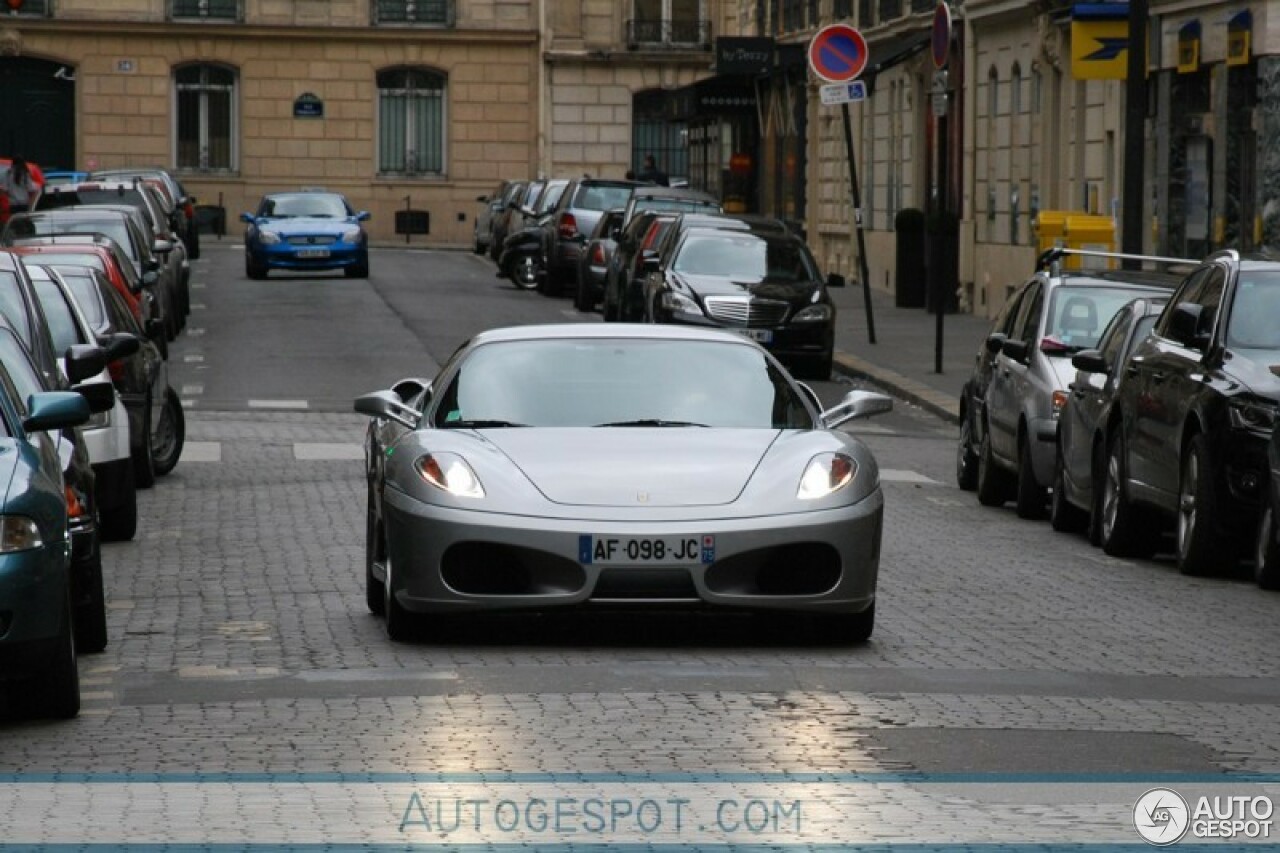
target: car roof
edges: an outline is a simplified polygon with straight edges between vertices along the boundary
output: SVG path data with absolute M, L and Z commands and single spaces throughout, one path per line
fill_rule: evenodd
M 1091 286 L 1139 285 L 1168 290 L 1173 290 L 1185 277 L 1179 274 L 1146 270 L 1100 270 L 1080 270 L 1064 271 L 1057 277 L 1056 286 Z
M 659 186 L 644 185 L 636 188 L 633 194 L 633 199 L 650 198 L 664 198 L 719 203 L 718 199 L 709 193 L 699 190 Z
M 703 341 L 752 345 L 750 341 L 735 333 L 713 328 L 658 324 L 555 324 L 512 326 L 487 330 L 477 334 L 471 340 L 472 344 L 513 341 L 592 339 L 604 340 L 611 339 Z

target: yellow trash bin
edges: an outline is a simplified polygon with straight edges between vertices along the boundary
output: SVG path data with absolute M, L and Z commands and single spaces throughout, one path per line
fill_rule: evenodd
M 1064 237 L 1067 215 L 1067 211 L 1040 211 L 1033 220 L 1032 227 L 1038 242 L 1038 253 L 1042 253 L 1050 249 L 1065 245 Z
M 1116 250 L 1114 221 L 1108 216 L 1081 214 L 1071 214 L 1066 217 L 1065 231 L 1066 247 L 1075 249 L 1114 253 Z M 1103 269 L 1115 267 L 1115 259 L 1068 256 L 1063 266 L 1074 269 Z

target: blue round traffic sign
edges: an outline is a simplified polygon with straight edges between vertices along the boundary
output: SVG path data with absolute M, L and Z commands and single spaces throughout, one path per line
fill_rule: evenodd
M 935 68 L 940 70 L 948 64 L 952 24 L 949 6 L 944 0 L 940 0 L 936 5 L 932 22 L 931 41 L 931 52 Z
M 815 75 L 829 83 L 840 83 L 852 81 L 859 76 L 867 64 L 868 52 L 866 41 L 858 30 L 845 24 L 832 24 L 818 31 L 809 44 L 808 53 L 809 64 Z

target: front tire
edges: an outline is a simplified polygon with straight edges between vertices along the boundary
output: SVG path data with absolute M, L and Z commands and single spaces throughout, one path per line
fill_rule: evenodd
M 133 455 L 134 479 L 136 488 L 144 489 L 154 486 L 156 476 L 151 429 L 152 399 L 149 392 L 144 405 L 141 431 L 142 437 L 138 448 Z
M 385 627 L 388 638 L 395 642 L 407 642 L 413 638 L 413 616 L 399 604 L 394 595 L 394 579 L 392 562 L 388 551 L 385 557 L 386 580 L 383 584 L 384 592 L 383 614 L 385 619 Z
M 57 639 L 54 657 L 49 666 L 37 678 L 31 695 L 32 709 L 37 716 L 59 719 L 71 719 L 78 715 L 81 702 L 80 696 L 73 613 L 69 588 L 65 598 L 62 629 Z
M 574 302 L 575 309 L 583 313 L 590 313 L 594 311 L 595 305 L 594 299 L 590 293 L 591 287 L 590 283 L 586 281 L 584 276 L 580 275 L 578 281 L 575 291 Z
M 1024 519 L 1043 519 L 1047 497 L 1045 488 L 1039 485 L 1035 475 L 1030 446 L 1030 439 L 1025 436 L 1019 441 L 1019 461 L 1016 479 L 1016 489 L 1015 504 L 1017 516 Z
M 245 266 L 246 276 L 253 280 L 264 280 L 267 276 L 267 265 L 254 261 L 251 256 L 246 255 Z
M 185 419 L 180 399 L 172 388 L 167 388 L 165 395 L 165 401 L 160 420 L 153 438 L 155 442 L 153 448 L 155 475 L 165 475 L 171 472 L 178 462 L 185 442 Z
M 1075 533 L 1084 530 L 1088 522 L 1088 515 L 1071 503 L 1066 496 L 1065 477 L 1065 466 L 1059 453 L 1055 466 L 1055 476 L 1050 499 L 1050 521 L 1054 531 Z
M 509 264 L 508 277 L 518 289 L 531 290 L 538 287 L 539 279 L 539 262 L 532 254 L 523 254 L 518 256 Z
M 977 488 L 978 474 L 978 455 L 972 445 L 972 425 L 967 411 L 962 417 L 960 427 L 960 435 L 957 447 L 956 468 L 956 478 L 958 487 L 965 491 L 973 491 Z
M 1218 514 L 1212 480 L 1212 471 L 1206 438 L 1198 434 L 1192 440 L 1183 459 L 1179 490 L 1177 533 L 1177 559 L 1180 572 L 1185 575 L 1200 576 L 1212 573 L 1218 566 L 1217 561 L 1232 551 L 1217 533 L 1216 525 Z
M 76 608 L 76 615 L 75 648 L 78 653 L 95 653 L 103 651 L 108 643 L 104 583 L 100 552 L 88 572 L 87 586 L 88 600 Z
M 369 266 L 367 261 L 344 268 L 344 276 L 348 278 L 359 279 L 367 279 L 369 276 Z
M 110 510 L 99 510 L 101 537 L 106 541 L 131 541 L 136 534 L 137 522 L 137 489 L 134 463 L 131 461 L 129 465 L 124 466 L 123 499 L 120 504 Z
M 1095 489 L 1102 488 L 1099 540 L 1104 552 L 1114 557 L 1149 557 L 1154 551 L 1153 538 L 1150 532 L 1143 528 L 1143 514 L 1128 498 L 1126 485 L 1126 460 L 1123 437 L 1118 427 L 1112 430 L 1108 443 L 1105 477 L 1101 484 L 1095 484 Z
M 380 536 L 373 505 L 373 494 L 370 488 L 366 513 L 366 545 L 365 558 L 366 604 L 370 612 L 378 616 L 385 615 L 386 591 L 383 582 L 378 580 L 373 571 L 374 564 L 386 549 L 381 546 Z
M 1255 580 L 1261 588 L 1269 590 L 1280 590 L 1280 545 L 1277 544 L 1273 510 L 1269 502 L 1261 516 L 1255 551 Z

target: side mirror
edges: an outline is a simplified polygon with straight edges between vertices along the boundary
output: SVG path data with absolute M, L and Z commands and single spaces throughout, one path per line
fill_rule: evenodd
M 108 336 L 104 339 L 99 340 L 106 353 L 107 360 L 111 362 L 134 355 L 139 351 L 141 344 L 135 335 L 125 332 L 119 332 Z
M 985 340 L 985 347 L 987 352 L 992 356 L 997 355 L 1001 352 L 1004 343 L 1007 339 L 1007 335 L 1001 332 L 997 332 L 992 334 Z
M 840 403 L 822 413 L 821 418 L 823 426 L 828 429 L 832 429 L 852 419 L 888 412 L 892 410 L 892 398 L 880 393 L 860 390 L 849 391 Z
M 79 383 L 102 372 L 106 368 L 108 360 L 106 352 L 100 347 L 93 345 L 76 344 L 69 347 L 64 356 L 65 368 L 68 379 L 74 385 Z
M 359 211 L 355 218 L 357 222 L 361 222 L 368 221 L 371 217 L 371 213 L 368 211 Z
M 160 255 L 166 255 L 172 252 L 175 247 L 173 242 L 166 240 L 156 240 L 153 244 L 153 252 Z
M 86 399 L 89 405 L 90 413 L 97 414 L 110 411 L 114 407 L 116 397 L 115 390 L 111 382 L 98 381 L 74 385 L 74 390 Z
M 1012 360 L 1025 364 L 1028 360 L 1030 348 L 1027 342 L 1021 340 L 1005 339 L 1001 345 L 1001 352 Z
M 158 272 L 154 269 L 149 269 L 141 276 L 141 287 L 153 287 L 158 283 L 159 279 Z
M 245 212 L 240 214 L 240 220 L 246 223 L 251 224 L 256 224 L 256 218 L 253 214 Z
M 1171 338 L 1181 344 L 1194 349 L 1203 350 L 1208 345 L 1212 333 L 1204 328 L 1210 325 L 1201 305 L 1195 303 L 1183 302 L 1175 307 L 1170 319 L 1169 332 Z
M 415 429 L 422 413 L 403 403 L 397 393 L 392 390 L 382 390 L 356 398 L 353 409 L 358 413 L 377 418 L 390 419 L 410 429 Z
M 27 433 L 69 428 L 81 425 L 89 419 L 91 413 L 88 402 L 80 393 L 63 391 L 34 393 L 28 399 L 28 415 L 23 421 L 23 428 Z
M 1101 352 L 1096 349 L 1087 349 L 1076 353 L 1072 358 L 1072 365 L 1078 370 L 1090 373 L 1109 373 L 1109 367 Z
M 827 288 L 842 288 L 846 286 L 846 280 L 842 275 L 835 273 L 831 273 L 827 275 L 826 284 Z

